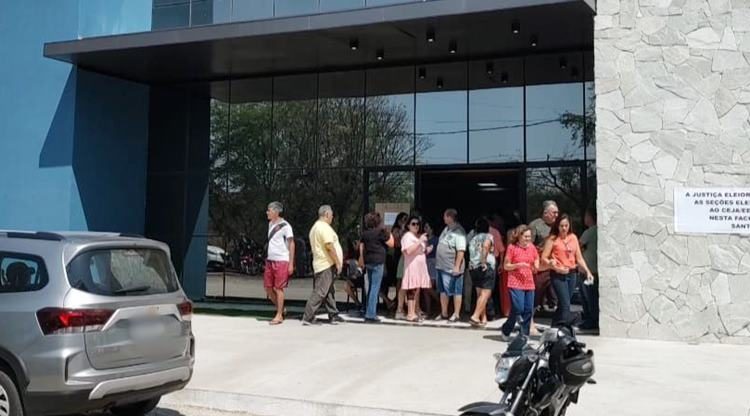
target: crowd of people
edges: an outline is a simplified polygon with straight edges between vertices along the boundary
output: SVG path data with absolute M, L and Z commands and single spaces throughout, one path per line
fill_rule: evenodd
M 416 214 L 399 213 L 392 225 L 385 225 L 379 212 L 365 214 L 361 235 L 344 251 L 332 225 L 334 213 L 329 205 L 319 207 L 318 218 L 308 235 L 313 262 L 313 290 L 307 302 L 302 320 L 303 325 L 316 324 L 315 315 L 322 306 L 328 314 L 330 324 L 341 322 L 334 295 L 334 282 L 345 270 L 350 283 L 358 277 L 363 290 L 362 303 L 357 302 L 366 323 L 379 323 L 382 315 L 392 313 L 395 319 L 416 323 L 428 319 L 456 322 L 462 319 L 466 283 L 472 286 L 469 299 L 472 309 L 466 316 L 473 327 L 482 327 L 501 313 L 509 317 L 500 330 L 506 337 L 519 325 L 524 334 L 535 335 L 534 316 L 536 312 L 553 312 L 553 322 L 573 322 L 583 329 L 598 330 L 598 286 L 596 256 L 596 213 L 594 209 L 587 210 L 585 216 L 586 229 L 580 238 L 575 234 L 570 216 L 560 212 L 555 201 L 544 201 L 541 217 L 503 232 L 496 217 L 479 217 L 468 234 L 460 222 L 456 209 L 446 209 L 442 215 L 443 229 L 439 235 L 435 235 L 435 227 Z M 294 270 L 295 247 L 292 226 L 282 218 L 283 205 L 273 201 L 268 207 L 268 258 L 264 276 L 264 285 L 269 298 L 276 306 L 276 316 L 269 322 L 275 326 L 285 319 L 284 291 Z M 584 310 L 581 317 L 571 312 L 571 303 L 576 289 L 580 294 Z M 391 299 L 391 287 L 396 287 L 396 295 Z M 352 291 L 352 283 L 346 287 Z

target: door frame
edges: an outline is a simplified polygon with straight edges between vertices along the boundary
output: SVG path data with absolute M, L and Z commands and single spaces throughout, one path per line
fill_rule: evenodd
M 578 167 L 580 171 L 580 191 L 584 200 L 588 200 L 588 189 L 587 160 L 575 160 L 497 163 L 475 164 L 451 164 L 404 166 L 372 166 L 363 168 L 363 212 L 368 213 L 370 204 L 370 195 L 369 182 L 370 174 L 374 172 L 414 172 L 414 207 L 420 206 L 422 194 L 421 185 L 423 173 L 428 172 L 455 170 L 471 171 L 476 170 L 517 170 L 519 181 L 518 185 L 520 190 L 518 202 L 522 221 L 528 222 L 527 203 L 527 169 L 570 167 Z

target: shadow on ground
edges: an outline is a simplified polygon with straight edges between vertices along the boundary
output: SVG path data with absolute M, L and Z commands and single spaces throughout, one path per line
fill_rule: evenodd
M 184 416 L 181 412 L 174 410 L 170 409 L 166 409 L 158 408 L 148 416 Z
M 185 416 L 184 414 L 178 411 L 170 409 L 158 408 L 147 415 L 148 416 Z M 104 413 L 90 413 L 86 415 L 69 415 L 72 416 L 112 416 L 112 414 L 108 412 Z

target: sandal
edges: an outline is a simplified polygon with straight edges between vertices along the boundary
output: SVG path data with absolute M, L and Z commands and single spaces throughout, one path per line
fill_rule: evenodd
M 448 322 L 453 323 L 457 322 L 459 319 L 459 317 L 455 315 L 452 315 L 448 320 Z
M 282 324 L 283 322 L 283 320 L 280 321 L 272 320 L 269 323 L 269 325 L 273 326 Z
M 475 320 L 472 318 L 470 318 L 469 321 L 472 327 L 477 327 L 477 328 L 486 326 L 482 322 Z

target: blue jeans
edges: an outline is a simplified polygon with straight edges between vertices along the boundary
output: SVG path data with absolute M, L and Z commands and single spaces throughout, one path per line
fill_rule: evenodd
M 464 276 L 463 274 L 456 276 L 451 273 L 442 270 L 438 270 L 438 285 L 441 294 L 445 294 L 449 297 L 459 296 L 463 296 Z
M 511 310 L 510 315 L 501 329 L 504 335 L 510 335 L 519 317 L 523 320 L 521 326 L 523 334 L 528 336 L 530 332 L 530 327 L 534 305 L 535 290 L 509 289 L 511 301 Z
M 382 283 L 384 271 L 384 264 L 366 264 L 365 266 L 369 283 L 366 306 L 365 318 L 370 319 L 377 319 L 377 309 L 380 292 L 380 288 Z
M 577 272 L 571 272 L 567 274 L 559 274 L 553 271 L 551 274 L 551 281 L 553 289 L 558 299 L 558 305 L 553 320 L 553 325 L 563 323 L 572 323 L 571 308 L 571 300 L 577 284 Z

